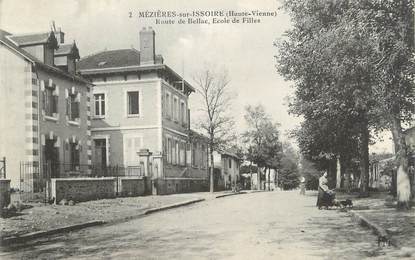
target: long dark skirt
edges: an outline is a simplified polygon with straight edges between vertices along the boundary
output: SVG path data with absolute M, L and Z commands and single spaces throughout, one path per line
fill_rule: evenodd
M 320 208 L 323 207 L 329 207 L 333 205 L 334 197 L 335 199 L 335 194 L 333 193 L 328 193 L 324 191 L 320 188 L 319 188 L 318 192 L 318 196 L 316 206 Z
M 324 193 L 325 193 L 319 186 L 318 190 L 318 194 L 316 206 L 318 207 L 322 206 L 322 203 L 324 199 Z

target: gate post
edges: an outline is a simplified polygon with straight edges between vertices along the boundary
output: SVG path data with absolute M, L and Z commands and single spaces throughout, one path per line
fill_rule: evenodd
M 153 154 L 147 149 L 140 149 L 140 151 L 138 152 L 140 164 L 140 170 L 143 174 L 143 175 L 147 177 L 151 177 L 150 174 L 151 173 L 150 170 L 149 166 L 150 164 L 150 156 Z M 141 168 L 142 166 L 142 170 Z

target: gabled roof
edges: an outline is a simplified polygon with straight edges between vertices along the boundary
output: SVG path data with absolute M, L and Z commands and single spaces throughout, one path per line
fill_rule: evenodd
M 71 43 L 73 44 L 60 44 L 58 49 L 55 51 L 54 56 L 65 56 L 70 55 L 74 56 L 75 59 L 79 59 L 80 58 L 78 49 L 75 42 Z
M 209 138 L 204 135 L 200 133 L 195 131 L 195 130 L 190 129 L 189 134 L 190 139 L 193 140 L 195 139 L 205 141 L 203 142 L 207 143 L 209 142 Z
M 124 49 L 104 51 L 91 55 L 87 56 L 83 58 L 79 61 L 77 66 L 78 70 L 82 70 L 86 69 L 90 70 L 95 69 L 114 68 L 119 67 L 140 66 L 140 53 L 138 50 L 131 48 L 133 49 Z
M 43 32 L 41 33 L 24 34 L 18 35 L 12 35 L 8 36 L 10 40 L 18 45 L 19 47 L 31 45 L 44 44 L 51 43 L 54 48 L 57 48 L 58 44 L 53 32 Z
M 70 74 L 59 69 L 53 66 L 48 65 L 42 62 L 32 55 L 23 49 L 18 46 L 13 42 L 10 39 L 12 34 L 8 32 L 1 29 L 0 30 L 0 42 L 9 48 L 17 54 L 23 58 L 30 62 L 35 66 L 37 66 L 43 69 L 60 75 L 67 78 L 74 80 L 76 80 L 85 84 L 93 85 L 93 84 L 83 78 L 76 75 Z
M 243 159 L 241 158 L 237 155 L 237 151 L 235 149 L 231 148 L 227 149 L 220 149 L 217 151 L 219 154 L 231 157 L 238 159 Z

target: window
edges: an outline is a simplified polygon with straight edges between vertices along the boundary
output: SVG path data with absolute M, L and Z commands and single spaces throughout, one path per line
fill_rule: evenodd
M 80 93 L 76 93 L 78 94 L 70 94 L 67 99 L 67 112 L 68 120 L 73 121 L 75 121 L 78 117 L 79 119 L 79 97 Z
M 171 116 L 171 110 L 170 99 L 170 95 L 171 94 L 167 93 L 165 95 L 165 105 L 166 115 L 169 119 Z
M 175 163 L 177 164 L 180 164 L 180 150 L 179 143 L 176 139 L 175 144 L 176 159 Z
M 139 92 L 137 91 L 130 91 L 132 92 L 127 92 L 128 106 L 128 115 L 139 115 Z
M 171 139 L 169 138 L 167 138 L 167 161 L 168 163 L 172 163 L 172 150 Z
M 95 117 L 100 118 L 106 117 L 105 116 L 105 94 L 94 94 L 95 106 L 95 111 L 94 113 Z
M 56 87 L 56 85 L 52 84 L 54 85 L 45 87 L 45 89 L 43 93 L 43 107 L 46 116 L 56 116 L 53 114 L 57 114 L 57 110 L 58 96 L 55 91 Z
M 70 152 L 70 170 L 75 171 L 79 169 L 80 157 L 79 149 L 79 145 L 76 143 L 71 143 L 69 144 Z
M 125 165 L 130 166 L 134 166 L 139 165 L 139 157 L 138 153 L 140 150 L 142 145 L 141 142 L 141 137 L 139 136 L 128 136 L 124 138 L 124 159 Z
M 178 100 L 175 96 L 174 98 L 173 109 L 173 118 L 176 122 L 178 119 L 178 113 L 177 108 L 178 104 Z
M 186 123 L 186 114 L 185 103 L 183 102 L 181 102 L 180 111 L 182 125 L 184 125 L 185 127 Z
M 180 144 L 180 165 L 185 166 L 186 164 L 186 143 L 182 142 Z
M 230 158 L 228 158 L 228 162 L 230 170 L 232 167 L 232 159 Z
M 205 145 L 202 144 L 201 147 L 201 156 L 202 156 L 201 160 L 201 164 L 204 169 L 205 167 L 206 169 L 207 165 L 206 150 Z
M 177 161 L 176 156 L 177 155 L 176 152 L 176 141 L 172 141 L 172 164 L 176 164 Z
M 192 153 L 191 151 L 192 159 L 192 166 L 197 166 L 196 163 L 196 155 L 197 147 L 197 143 L 193 143 L 192 148 Z

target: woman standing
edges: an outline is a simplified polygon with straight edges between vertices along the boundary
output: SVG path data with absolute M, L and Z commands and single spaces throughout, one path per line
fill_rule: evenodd
M 320 208 L 324 199 L 325 193 L 326 192 L 329 190 L 327 184 L 328 183 L 327 176 L 327 172 L 325 171 L 321 177 L 319 179 L 318 193 L 318 197 L 317 201 L 316 206 Z

